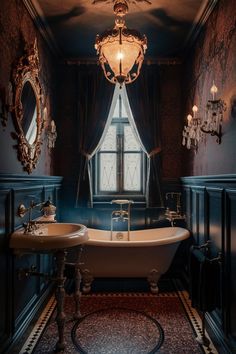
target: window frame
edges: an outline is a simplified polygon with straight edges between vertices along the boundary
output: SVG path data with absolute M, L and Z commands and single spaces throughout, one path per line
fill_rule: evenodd
M 93 198 L 95 203 L 101 201 L 105 202 L 117 197 L 122 198 L 131 198 L 137 202 L 144 203 L 145 201 L 146 184 L 147 162 L 147 156 L 141 145 L 140 147 L 140 151 L 134 150 L 124 151 L 124 128 L 126 124 L 132 127 L 128 117 L 122 117 L 122 107 L 124 104 L 122 101 L 123 98 L 121 93 L 117 98 L 119 101 L 119 117 L 114 117 L 114 112 L 110 124 L 113 125 L 117 125 L 117 129 L 116 138 L 121 140 L 117 145 L 116 151 L 112 150 L 100 151 L 100 147 L 92 159 L 93 186 Z M 117 155 L 117 167 L 118 175 L 122 176 L 117 181 L 118 185 L 117 191 L 101 191 L 99 187 L 100 163 L 100 158 L 101 154 L 105 154 L 108 153 L 113 153 Z M 139 191 L 130 190 L 125 191 L 124 188 L 124 153 L 140 154 L 141 158 L 140 185 L 141 187 Z

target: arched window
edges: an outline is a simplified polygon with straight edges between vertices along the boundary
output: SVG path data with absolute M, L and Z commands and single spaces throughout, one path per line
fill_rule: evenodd
M 108 199 L 109 196 L 131 196 L 136 199 L 144 200 L 145 196 L 146 178 L 146 155 L 136 129 L 128 101 L 125 87 L 121 89 L 116 89 L 114 95 L 110 113 L 103 136 L 97 149 L 96 153 L 93 158 L 93 166 L 94 200 L 103 198 Z

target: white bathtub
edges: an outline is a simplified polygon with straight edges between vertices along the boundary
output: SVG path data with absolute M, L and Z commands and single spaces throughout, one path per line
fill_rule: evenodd
M 82 256 L 82 262 L 83 264 L 81 269 L 83 282 L 83 292 L 89 292 L 91 288 L 91 284 L 94 278 L 98 277 L 102 278 L 106 277 L 115 278 L 136 278 L 146 277 L 150 284 L 152 292 L 157 293 L 158 291 L 157 283 L 161 275 L 167 271 L 172 261 L 176 251 L 181 241 L 189 237 L 189 231 L 183 228 L 177 227 L 166 227 L 160 228 L 130 231 L 129 238 L 129 242 L 127 232 L 113 232 L 111 241 L 111 232 L 106 230 L 92 229 L 88 228 L 88 232 L 89 240 L 86 242 Z

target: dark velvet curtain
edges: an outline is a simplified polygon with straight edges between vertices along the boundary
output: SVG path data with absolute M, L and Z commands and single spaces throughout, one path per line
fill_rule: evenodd
M 91 167 L 91 163 L 90 159 L 91 155 L 97 146 L 103 133 L 108 116 L 114 90 L 114 86 L 106 80 L 100 67 L 96 65 L 79 65 L 78 70 L 77 84 L 78 90 L 77 94 L 78 104 L 78 158 L 79 164 L 76 206 L 91 206 L 92 202 Z
M 146 194 L 147 206 L 163 206 L 163 201 L 161 189 L 161 163 L 160 154 L 161 150 L 160 133 L 159 111 L 160 89 L 160 80 L 159 67 L 156 65 L 143 65 L 141 69 L 140 75 L 134 83 L 126 86 L 129 102 L 140 138 L 148 154 L 148 159 L 149 169 L 146 186 Z

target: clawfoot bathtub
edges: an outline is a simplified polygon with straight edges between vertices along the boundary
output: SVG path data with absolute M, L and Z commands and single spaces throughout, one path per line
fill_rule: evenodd
M 177 227 L 165 227 L 160 228 L 130 231 L 129 238 L 127 232 L 113 232 L 111 235 L 111 231 L 94 229 L 88 228 L 88 232 L 89 240 L 85 243 L 82 259 L 83 264 L 81 269 L 83 281 L 83 292 L 88 293 L 91 289 L 91 284 L 94 278 L 99 277 L 104 278 L 108 277 L 113 278 L 139 278 L 143 277 L 147 279 L 150 285 L 150 288 L 153 293 L 158 293 L 158 288 L 157 284 L 160 276 L 166 272 L 170 266 L 177 249 L 181 241 L 189 237 L 189 231 L 183 228 Z

